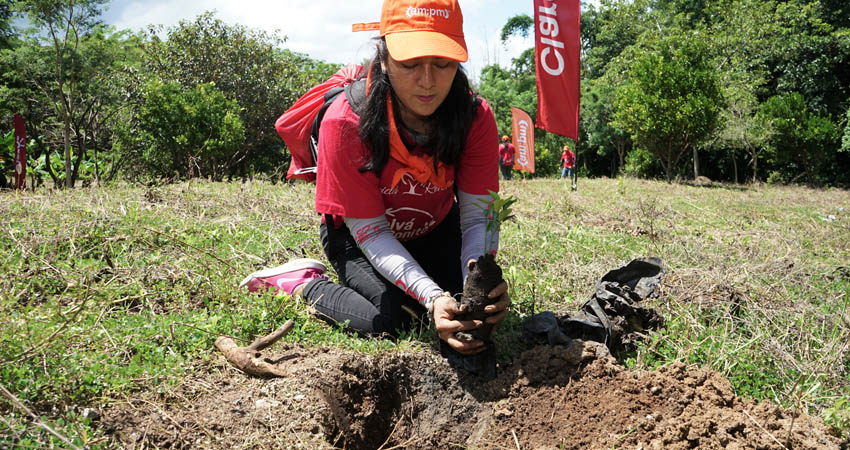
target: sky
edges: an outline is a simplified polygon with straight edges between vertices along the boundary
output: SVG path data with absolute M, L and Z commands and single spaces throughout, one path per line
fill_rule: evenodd
M 377 36 L 377 31 L 352 33 L 350 24 L 379 21 L 383 0 L 243 0 L 239 1 L 225 0 L 111 0 L 102 18 L 105 22 L 119 29 L 140 30 L 152 23 L 168 27 L 176 25 L 182 20 L 190 21 L 205 11 L 216 10 L 216 17 L 229 24 L 238 24 L 271 32 L 277 30 L 288 38 L 283 46 L 289 49 L 329 63 L 359 63 L 373 55 L 373 48 L 369 43 L 371 38 Z M 470 59 L 464 66 L 473 81 L 478 81 L 481 68 L 494 63 L 508 68 L 512 59 L 533 45 L 532 38 L 513 37 L 503 46 L 499 40 L 500 31 L 509 18 L 520 14 L 533 15 L 533 2 L 514 0 L 461 0 L 460 4 L 464 18 L 464 32 Z

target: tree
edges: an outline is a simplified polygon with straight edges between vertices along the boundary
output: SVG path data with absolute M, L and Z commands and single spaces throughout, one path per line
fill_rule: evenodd
M 27 153 L 29 160 L 36 160 L 41 157 L 50 158 L 48 144 L 45 140 L 45 135 L 54 135 L 53 130 L 62 130 L 61 124 L 56 122 L 56 112 L 48 97 L 34 84 L 35 79 L 30 72 L 21 69 L 26 63 L 25 51 L 28 47 L 24 45 L 12 50 L 0 51 L 0 68 L 4 68 L 0 74 L 0 121 L 5 124 L 11 124 L 13 115 L 18 112 L 24 118 L 27 128 L 28 141 L 35 145 L 28 145 Z M 64 181 L 57 173 L 51 170 L 45 170 L 56 186 L 60 186 Z M 40 180 L 38 172 L 32 171 L 33 180 L 31 186 L 36 186 Z M 57 136 L 61 142 L 61 133 Z
M 63 123 L 63 138 L 65 162 L 65 187 L 72 188 L 74 182 L 71 158 L 71 141 L 72 123 L 76 113 L 78 84 L 80 80 L 77 50 L 82 37 L 97 25 L 100 14 L 100 7 L 107 0 L 21 0 L 14 3 L 16 10 L 26 14 L 30 21 L 42 34 L 32 35 L 38 41 L 46 41 L 52 50 L 53 56 L 49 68 L 52 73 L 56 89 L 52 91 L 50 97 Z
M 595 154 L 609 162 L 610 176 L 616 176 L 617 172 L 624 166 L 626 153 L 631 147 L 631 138 L 625 130 L 615 127 L 612 121 L 614 106 L 614 89 L 604 79 L 585 81 L 582 95 L 581 104 L 580 125 L 586 135 L 586 148 L 595 149 Z
M 629 132 L 636 144 L 647 149 L 658 157 L 665 171 L 668 181 L 672 179 L 682 157 L 687 151 L 707 138 L 719 126 L 719 114 L 723 101 L 716 74 L 707 57 L 706 46 L 701 36 L 695 33 L 672 33 L 656 39 L 645 35 L 642 41 L 625 54 L 630 66 L 623 83 L 616 88 L 614 118 L 613 125 Z
M 278 49 L 286 37 L 254 30 L 238 25 L 229 25 L 214 17 L 214 13 L 206 12 L 190 22 L 184 21 L 166 31 L 167 39 L 162 41 L 159 36 L 165 31 L 160 27 L 150 27 L 143 47 L 147 71 L 151 76 L 165 82 L 174 81 L 188 89 L 206 83 L 215 83 L 216 89 L 237 102 L 241 108 L 239 114 L 246 130 L 244 144 L 225 161 L 220 161 L 228 176 L 233 176 L 238 168 L 245 172 L 250 164 L 261 170 L 271 170 L 285 166 L 287 161 L 281 160 L 280 151 L 282 142 L 275 132 L 273 125 L 278 116 L 312 86 L 328 78 L 339 66 L 315 61 L 305 56 Z
M 724 126 L 718 136 L 718 140 L 733 151 L 732 158 L 734 163 L 734 149 L 743 149 L 747 154 L 750 160 L 750 167 L 752 171 L 752 182 L 758 182 L 758 160 L 767 148 L 766 146 L 771 136 L 771 129 L 761 117 L 757 115 L 757 100 L 753 92 L 739 89 L 726 89 L 727 107 L 722 113 Z M 737 182 L 737 166 L 734 174 Z
M 582 29 L 582 40 L 588 43 L 588 47 L 582 56 L 582 64 L 586 77 L 592 79 L 601 77 L 607 70 L 608 64 L 618 56 L 628 47 L 636 43 L 639 37 L 648 30 L 657 29 L 658 16 L 650 9 L 648 0 L 602 0 L 600 4 L 601 8 L 599 12 L 594 14 L 593 26 L 587 33 Z M 588 14 L 583 14 L 582 25 L 589 20 L 583 17 Z
M 68 115 L 70 131 L 68 154 L 71 158 L 71 170 L 66 172 L 66 176 L 58 176 L 48 171 L 55 181 L 74 186 L 78 179 L 99 178 L 99 152 L 110 147 L 112 125 L 110 121 L 125 105 L 122 93 L 125 75 L 134 65 L 133 59 L 138 53 L 136 41 L 125 32 L 114 33 L 112 29 L 98 25 L 79 38 L 72 61 L 67 61 L 69 71 L 64 85 L 74 87 L 66 91 L 66 96 L 72 94 Z M 39 151 L 32 156 L 44 154 L 46 148 L 64 148 L 65 140 L 62 97 L 53 63 L 55 51 L 35 38 L 21 40 L 13 50 L 7 50 L 0 54 L 0 65 L 10 68 L 0 76 L 5 86 L 0 91 L 0 96 L 14 111 L 0 109 L 3 115 L 20 111 L 25 117 Z M 91 173 L 80 172 L 87 167 L 93 168 Z M 61 122 L 57 128 L 54 123 L 57 119 Z
M 128 108 L 126 86 L 129 82 L 129 75 L 137 71 L 140 64 L 140 50 L 138 38 L 126 31 L 115 32 L 111 29 L 98 26 L 81 41 L 79 52 L 82 78 L 80 82 L 78 112 L 72 125 L 75 137 L 77 160 L 74 165 L 74 177 L 77 177 L 83 158 L 91 159 L 94 179 L 101 179 L 101 151 L 111 146 L 114 126 L 126 120 L 126 112 Z M 114 167 L 107 176 L 108 180 L 115 172 Z
M 836 24 L 846 24 L 847 19 L 837 17 L 819 1 L 812 1 L 801 4 L 801 2 L 776 2 L 776 20 L 781 24 L 767 61 L 767 67 L 772 68 L 770 82 L 774 90 L 773 95 L 795 92 L 802 94 L 807 104 L 826 114 L 837 116 L 844 112 L 846 99 L 850 97 L 850 28 L 836 28 Z
M 11 44 L 10 41 L 13 35 L 11 25 L 13 16 L 12 5 L 12 0 L 0 0 L 0 49 L 9 48 Z
M 139 112 L 139 159 L 148 169 L 150 176 L 169 177 L 176 174 L 183 178 L 208 177 L 219 180 L 223 177 L 226 164 L 238 150 L 244 139 L 245 129 L 239 117 L 239 107 L 236 101 L 227 99 L 213 84 L 201 84 L 188 89 L 175 82 L 164 83 L 152 80 L 145 88 L 145 102 Z
M 768 124 L 772 132 L 769 144 L 774 153 L 773 162 L 779 171 L 779 180 L 794 181 L 801 176 L 805 175 L 808 181 L 815 184 L 821 184 L 830 177 L 823 176 L 834 160 L 835 150 L 839 147 L 840 131 L 837 125 L 827 116 L 820 115 L 809 108 L 802 94 L 795 92 L 769 98 L 760 108 L 759 119 Z

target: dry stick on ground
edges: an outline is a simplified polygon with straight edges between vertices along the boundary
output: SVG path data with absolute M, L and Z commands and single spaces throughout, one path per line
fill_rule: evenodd
M 25 358 L 30 354 L 52 342 L 53 338 L 63 331 L 73 322 L 75 322 L 79 314 L 83 309 L 87 302 L 92 296 L 89 294 L 90 288 L 87 287 L 86 292 L 87 295 L 84 296 L 82 301 L 75 311 L 73 311 L 73 315 L 67 319 L 55 330 L 46 338 L 39 343 L 20 353 L 4 361 L 0 361 L 0 365 L 11 364 L 16 364 Z M 64 312 L 60 314 L 64 317 L 71 313 L 70 309 L 67 313 Z
M 21 403 L 19 399 L 2 385 L 0 385 L 0 393 L 13 403 L 12 404 L 27 414 L 33 420 L 36 425 L 43 428 L 58 439 L 71 448 L 79 450 L 80 448 L 72 443 L 69 439 L 60 434 L 42 421 L 38 415 Z
M 782 443 L 772 434 L 760 424 L 745 410 L 742 412 L 763 432 L 773 439 L 780 447 L 784 447 Z
M 231 271 L 232 274 L 237 270 L 230 264 L 214 254 L 210 251 L 206 249 L 195 246 L 173 236 L 171 236 L 163 232 L 146 227 L 141 227 L 145 230 L 152 232 L 156 234 L 167 238 L 179 243 L 185 246 L 204 253 L 218 261 L 228 267 Z
M 223 353 L 227 361 L 235 367 L 250 375 L 261 377 L 284 377 L 286 374 L 275 366 L 269 359 L 262 355 L 262 350 L 272 345 L 278 340 L 290 332 L 294 325 L 293 320 L 288 320 L 285 324 L 272 333 L 266 336 L 258 338 L 248 346 L 244 347 L 240 347 L 236 345 L 232 338 L 224 336 L 219 337 L 215 343 L 216 347 Z

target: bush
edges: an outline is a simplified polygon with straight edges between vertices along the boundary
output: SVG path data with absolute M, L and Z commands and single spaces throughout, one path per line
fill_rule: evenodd
M 657 157 L 652 153 L 642 148 L 635 148 L 626 155 L 624 162 L 623 172 L 624 174 L 640 178 L 655 178 L 661 175 L 663 171 Z
M 225 97 L 212 83 L 204 84 L 188 89 L 175 82 L 167 83 L 154 81 L 145 86 L 145 102 L 140 108 L 138 120 L 137 156 L 149 175 L 156 177 L 170 177 L 176 175 L 182 178 L 205 177 L 220 180 L 225 174 L 225 168 L 231 164 L 231 159 L 244 141 L 245 130 L 239 115 L 239 108 L 236 102 Z

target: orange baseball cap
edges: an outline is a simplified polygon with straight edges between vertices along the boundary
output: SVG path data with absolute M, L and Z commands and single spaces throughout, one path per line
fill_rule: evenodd
M 403 61 L 426 56 L 440 57 L 462 62 L 468 61 L 468 54 L 463 32 L 463 17 L 458 0 L 385 0 L 382 9 L 381 21 L 377 22 L 356 24 L 352 25 L 352 31 L 380 30 L 380 36 L 385 37 L 389 54 L 396 60 Z

